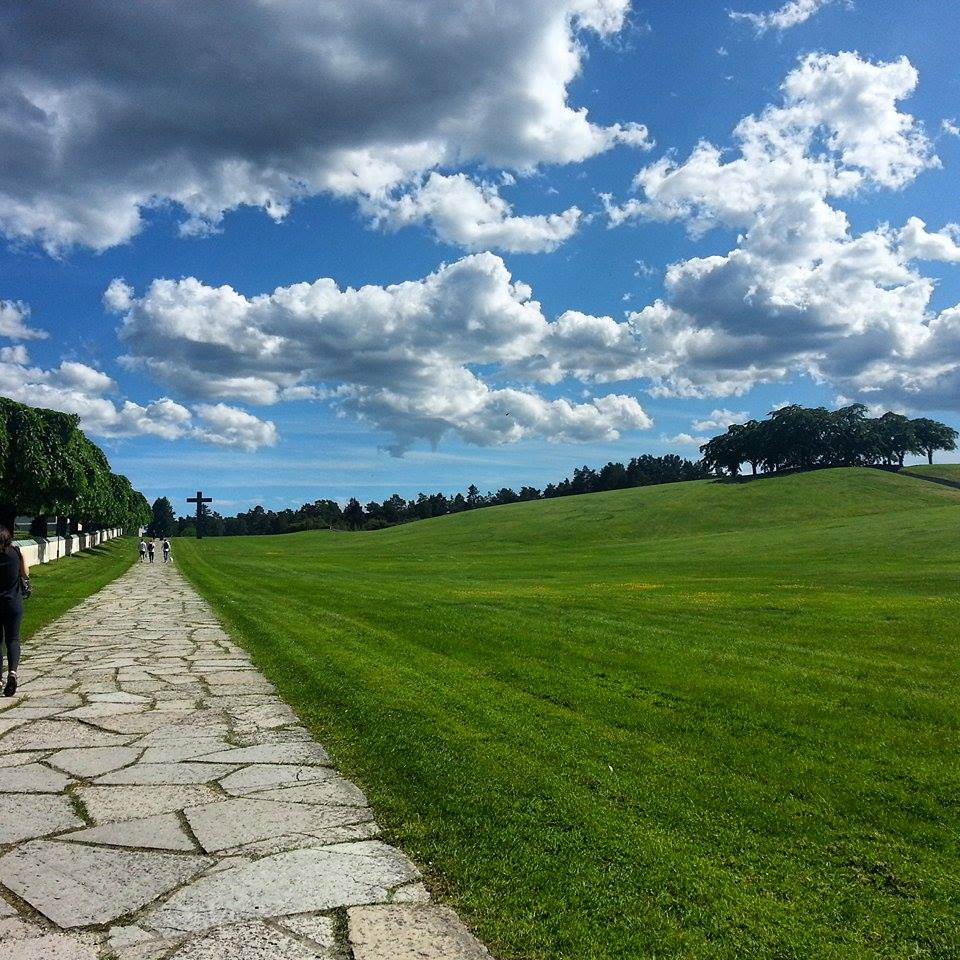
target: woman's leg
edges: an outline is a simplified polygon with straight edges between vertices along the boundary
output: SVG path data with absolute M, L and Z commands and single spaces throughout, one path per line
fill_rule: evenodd
M 23 608 L 22 603 L 18 603 L 5 618 L 4 629 L 9 665 L 9 672 L 16 673 L 19 667 L 21 652 L 21 646 L 20 633 L 23 616 Z
M 3 691 L 3 696 L 11 696 L 16 692 L 18 684 L 17 678 L 20 656 L 20 629 L 23 613 L 22 603 L 13 603 L 7 601 L 0 604 L 0 622 L 7 650 L 8 666 L 6 681 Z

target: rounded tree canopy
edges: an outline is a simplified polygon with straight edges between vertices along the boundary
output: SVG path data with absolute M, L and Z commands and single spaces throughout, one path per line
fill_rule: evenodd
M 705 465 L 714 472 L 737 476 L 743 463 L 749 463 L 768 472 L 789 469 L 804 469 L 819 466 L 865 465 L 875 464 L 901 465 L 907 455 L 925 454 L 932 460 L 933 451 L 956 449 L 958 432 L 945 424 L 925 418 L 911 419 L 902 414 L 888 412 L 877 418 L 867 418 L 867 408 L 861 404 L 853 404 L 833 411 L 822 407 L 812 408 L 790 405 L 771 412 L 766 420 L 731 425 L 726 432 L 713 438 L 700 448 Z
M 149 508 L 144 497 L 134 489 L 127 478 L 113 474 L 102 450 L 88 439 L 79 428 L 79 418 L 75 415 L 28 406 L 6 398 L 0 398 L 0 503 L 5 514 L 68 515 L 97 526 L 136 526 L 149 519 Z

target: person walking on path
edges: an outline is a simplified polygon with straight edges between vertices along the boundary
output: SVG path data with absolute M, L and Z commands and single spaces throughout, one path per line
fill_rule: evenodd
M 145 541 L 141 537 L 139 544 L 139 562 L 144 562 L 146 558 L 147 550 L 147 546 Z
M 163 560 L 165 564 L 169 564 L 171 561 L 170 553 L 171 551 L 171 547 L 168 539 L 165 537 L 162 542 Z
M 155 540 L 151 539 L 147 544 L 149 563 L 154 563 L 155 555 Z
M 13 696 L 17 689 L 17 674 L 21 654 L 20 631 L 23 614 L 23 599 L 25 582 L 29 584 L 29 567 L 19 548 L 14 544 L 10 530 L 0 525 L 0 628 L 2 635 L 0 642 L 0 673 L 2 675 L 4 646 L 6 648 L 7 670 L 6 682 L 2 694 L 7 697 Z

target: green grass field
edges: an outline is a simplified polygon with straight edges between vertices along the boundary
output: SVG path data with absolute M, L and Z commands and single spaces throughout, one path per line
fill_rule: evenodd
M 347 772 L 364 786 L 387 834 L 420 862 L 437 896 L 455 905 L 500 957 L 521 960 L 665 958 L 955 958 L 960 955 L 960 643 L 960 490 L 882 471 L 847 469 L 735 483 L 699 482 L 506 506 L 370 533 L 309 533 L 280 537 L 176 542 L 176 553 L 185 570 Z
M 129 538 L 119 538 L 48 564 L 35 564 L 31 569 L 32 596 L 24 602 L 25 612 L 22 633 L 25 642 L 34 633 L 126 571 L 136 558 L 135 541 Z
M 910 473 L 942 479 L 960 483 L 960 464 L 943 464 L 925 465 L 907 467 L 905 470 Z

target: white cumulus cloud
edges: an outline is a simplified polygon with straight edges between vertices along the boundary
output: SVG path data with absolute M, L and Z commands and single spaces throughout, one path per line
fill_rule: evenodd
M 278 437 L 275 425 L 269 421 L 264 421 L 243 410 L 220 403 L 215 404 L 199 404 L 193 409 L 203 423 L 195 429 L 196 436 L 213 444 L 228 446 L 238 446 L 251 451 L 264 446 L 272 446 L 276 444 Z
M 692 421 L 692 428 L 698 432 L 719 431 L 726 430 L 729 426 L 746 422 L 750 417 L 748 411 L 733 411 L 726 409 L 715 409 L 706 417 Z
M 770 30 L 783 31 L 806 22 L 823 8 L 835 1 L 833 0 L 788 0 L 780 8 L 761 13 L 730 11 L 731 19 L 747 22 L 753 26 L 757 35 L 761 36 Z
M 666 157 L 642 169 L 635 179 L 639 196 L 619 205 L 608 199 L 612 225 L 634 218 L 681 221 L 697 237 L 719 224 L 739 232 L 736 247 L 726 253 L 695 257 L 669 266 L 665 277 L 666 297 L 629 316 L 631 331 L 643 344 L 648 366 L 663 366 L 652 392 L 693 396 L 740 395 L 759 382 L 780 380 L 801 371 L 850 395 L 872 394 L 873 401 L 937 407 L 960 404 L 960 310 L 952 308 L 931 316 L 930 305 L 935 283 L 916 268 L 914 260 L 956 260 L 957 230 L 951 225 L 933 233 L 916 217 L 899 230 L 883 224 L 857 234 L 839 203 L 882 188 L 899 189 L 939 162 L 921 125 L 898 106 L 916 88 L 917 72 L 905 58 L 877 64 L 852 53 L 807 55 L 783 82 L 783 103 L 743 119 L 735 129 L 736 154 L 702 141 L 683 163 Z
M 556 214 L 516 216 L 507 201 L 502 198 L 496 185 L 485 183 L 478 184 L 463 174 L 447 175 L 432 172 L 423 183 L 397 195 L 387 194 L 366 200 L 362 207 L 378 225 L 393 229 L 415 224 L 429 223 L 439 240 L 473 251 L 496 249 L 511 252 L 535 253 L 552 251 L 575 233 L 582 219 L 582 212 L 575 206 Z
M 664 441 L 682 446 L 690 446 L 698 448 L 708 441 L 710 437 L 700 436 L 694 436 L 687 432 L 681 432 L 674 435 L 661 437 Z
M 918 259 L 947 262 L 960 263 L 960 225 L 948 224 L 939 231 L 933 233 L 927 232 L 925 222 L 917 217 L 911 217 L 899 233 L 900 250 L 907 259 Z
M 221 404 L 212 407 L 199 404 L 194 411 L 166 397 L 144 404 L 114 398 L 118 387 L 112 378 L 91 366 L 76 361 L 64 360 L 57 367 L 46 369 L 31 364 L 28 349 L 20 345 L 0 347 L 0 394 L 23 403 L 78 415 L 83 429 L 93 435 L 112 438 L 144 435 L 173 440 L 190 437 L 219 445 L 237 446 L 249 449 L 276 443 L 276 430 L 273 424 L 259 419 L 241 410 Z
M 487 252 L 463 258 L 421 279 L 393 285 L 341 289 L 327 278 L 280 288 L 249 299 L 228 286 L 210 287 L 193 278 L 153 281 L 139 298 L 128 292 L 114 301 L 126 303 L 120 335 L 129 348 L 127 363 L 142 368 L 164 382 L 206 400 L 243 399 L 266 404 L 285 398 L 325 396 L 342 409 L 393 435 L 392 449 L 399 453 L 419 438 L 435 443 L 449 432 L 475 444 L 501 444 L 536 436 L 553 440 L 615 439 L 623 431 L 650 427 L 651 420 L 633 396 L 611 394 L 580 403 L 545 396 L 527 384 L 532 381 L 555 382 L 565 377 L 603 381 L 622 379 L 624 370 L 642 369 L 642 357 L 621 358 L 618 347 L 637 352 L 626 325 L 570 312 L 549 323 L 527 285 L 514 281 L 501 258 Z
M 622 28 L 630 0 L 514 0 L 510 4 L 452 0 L 237 0 L 229 5 L 161 0 L 145 4 L 105 0 L 73 4 L 8 3 L 0 14 L 0 230 L 11 238 L 36 241 L 55 254 L 75 244 L 102 250 L 128 240 L 141 229 L 144 208 L 169 201 L 184 210 L 183 232 L 195 234 L 214 230 L 226 212 L 247 204 L 281 220 L 298 198 L 324 193 L 375 200 L 413 185 L 418 202 L 430 204 L 415 187 L 429 171 L 478 162 L 523 173 L 545 164 L 579 162 L 619 143 L 647 145 L 646 129 L 636 123 L 596 125 L 585 109 L 568 103 L 568 87 L 581 69 L 587 35 L 610 36 Z M 477 228 L 452 223 L 436 205 L 422 215 L 454 239 L 464 231 L 469 247 L 486 232 L 499 236 L 503 249 L 549 247 L 571 226 L 574 213 L 519 224 L 479 185 Z
M 18 340 L 46 339 L 48 335 L 45 331 L 30 327 L 27 322 L 30 316 L 30 306 L 20 301 L 0 300 L 0 337 Z

